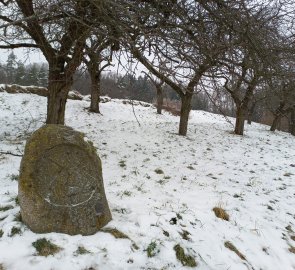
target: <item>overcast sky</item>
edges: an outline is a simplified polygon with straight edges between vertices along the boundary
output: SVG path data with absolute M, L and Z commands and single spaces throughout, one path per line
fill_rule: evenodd
M 8 50 L 0 49 L 0 63 L 5 64 L 7 60 L 8 55 L 13 51 L 14 53 L 17 57 L 17 61 L 21 61 L 26 65 L 36 63 L 47 63 L 46 59 L 40 51 L 41 50 L 35 49 L 20 48 L 18 49 Z M 113 59 L 113 66 L 109 66 L 105 71 L 106 72 L 112 72 L 122 74 L 126 74 L 128 70 L 134 72 L 137 76 L 142 75 L 143 75 L 142 71 L 146 69 L 142 65 L 136 61 L 132 61 L 132 63 L 133 64 L 129 63 L 128 64 L 127 55 L 121 54 L 121 65 L 118 65 L 118 59 L 117 61 L 115 56 Z
M 29 49 L 25 49 L 19 48 L 21 49 L 14 49 L 13 51 L 16 56 L 17 56 L 17 60 L 19 60 L 23 62 L 25 64 L 35 63 L 46 62 L 46 60 L 43 55 L 39 50 L 35 49 L 27 50 Z M 13 50 L 7 50 L 1 49 L 0 52 L 0 61 L 1 63 L 5 63 L 7 59 L 7 57 L 11 52 Z

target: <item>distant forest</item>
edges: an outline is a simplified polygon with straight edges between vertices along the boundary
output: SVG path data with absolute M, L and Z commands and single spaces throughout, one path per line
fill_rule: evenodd
M 112 98 L 138 100 L 150 103 L 155 103 L 156 95 L 156 90 L 154 85 L 148 76 L 144 74 L 137 77 L 129 74 L 123 75 L 110 72 L 106 72 L 102 74 L 101 81 L 101 95 L 106 95 Z M 17 56 L 12 52 L 8 55 L 6 63 L 0 63 L 0 84 L 17 84 L 27 86 L 31 85 L 38 86 L 47 87 L 48 81 L 48 65 L 45 63 L 36 63 L 25 65 L 17 59 Z M 91 81 L 88 72 L 84 69 L 79 69 L 74 76 L 74 82 L 72 89 L 77 91 L 84 95 L 90 94 Z M 215 112 L 214 106 L 210 102 L 209 98 L 202 92 L 194 96 L 192 103 L 192 109 Z M 177 111 L 180 107 L 180 99 L 176 92 L 172 90 L 168 85 L 164 85 L 163 89 L 164 97 L 164 107 L 172 107 Z
M 124 75 L 111 72 L 106 72 L 101 74 L 100 87 L 102 96 L 108 96 L 112 98 L 136 100 L 156 104 L 156 88 L 151 79 L 145 74 L 137 76 L 129 74 Z M 36 86 L 47 87 L 48 81 L 48 65 L 45 63 L 36 63 L 25 65 L 17 59 L 15 54 L 12 52 L 8 55 L 6 63 L 0 63 L 0 84 L 17 84 L 25 86 L 33 85 Z M 210 93 L 203 91 L 196 91 L 193 97 L 191 104 L 193 110 L 202 110 L 227 116 L 236 117 L 236 110 L 234 102 L 226 92 L 222 91 L 217 91 Z M 74 81 L 72 89 L 77 91 L 84 95 L 90 94 L 91 90 L 91 79 L 87 69 L 83 68 L 77 70 L 74 76 Z M 272 120 L 272 114 L 266 105 L 269 101 L 261 99 L 260 106 L 254 106 L 248 117 L 248 122 L 254 121 L 270 125 Z M 163 89 L 164 103 L 163 108 L 179 116 L 181 105 L 181 101 L 176 92 L 172 90 L 170 86 L 164 84 Z M 277 129 L 279 129 L 287 131 L 289 126 L 287 118 L 283 118 Z

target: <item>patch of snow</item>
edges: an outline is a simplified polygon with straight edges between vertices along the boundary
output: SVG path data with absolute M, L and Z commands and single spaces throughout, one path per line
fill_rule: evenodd
M 94 269 L 113 270 L 126 269 L 185 269 L 175 256 L 174 246 L 179 244 L 199 262 L 196 269 L 205 270 L 245 269 L 284 270 L 295 269 L 295 255 L 288 250 L 295 245 L 295 207 L 295 137 L 283 132 L 269 132 L 269 127 L 257 124 L 247 125 L 245 137 L 232 135 L 232 125 L 221 116 L 201 111 L 192 111 L 189 122 L 188 137 L 181 137 L 176 134 L 179 118 L 166 112 L 162 115 L 157 115 L 154 107 L 145 107 L 138 103 L 134 106 L 121 100 L 112 99 L 100 105 L 101 114 L 90 113 L 84 109 L 90 106 L 85 97 L 83 101 L 67 100 L 66 124 L 84 133 L 87 139 L 91 140 L 97 149 L 102 161 L 105 189 L 113 217 L 107 228 L 117 228 L 131 239 L 117 239 L 107 232 L 99 232 L 91 236 L 72 236 L 54 233 L 44 234 L 35 234 L 15 218 L 20 209 L 15 200 L 17 193 L 17 183 L 12 176 L 18 174 L 21 157 L 0 154 L 0 207 L 13 206 L 8 211 L 0 211 L 0 229 L 4 232 L 0 242 L 0 263 L 7 269 L 37 270 L 42 269 L 69 270 Z M 34 95 L 20 94 L 13 95 L 0 92 L 0 150 L 16 153 L 23 153 L 25 141 L 32 132 L 45 123 L 46 109 L 46 98 Z M 55 255 L 46 257 L 37 256 L 32 243 L 43 236 L 64 249 Z M 216 206 L 224 208 L 229 215 L 229 222 L 217 218 L 212 210 Z M 225 241 L 230 241 L 246 258 L 246 262 L 224 246 Z M 151 242 L 155 242 L 159 251 L 154 257 L 148 258 L 146 250 Z M 79 246 L 85 247 L 90 253 L 77 256 L 76 251 Z M 15 226 L 21 229 L 21 235 L 10 236 L 11 230 Z M 139 127 L 134 115 L 133 109 L 140 123 Z M 228 118 L 233 124 L 235 119 Z M 134 248 L 134 242 L 139 249 Z

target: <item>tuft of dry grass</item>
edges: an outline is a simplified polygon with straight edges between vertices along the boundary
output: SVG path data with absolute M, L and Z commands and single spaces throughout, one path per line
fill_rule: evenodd
M 109 233 L 115 237 L 117 239 L 129 239 L 132 243 L 132 247 L 131 245 L 132 250 L 138 250 L 139 248 L 136 243 L 132 240 L 131 240 L 129 236 L 115 228 L 105 228 L 101 230 L 101 232 L 108 233 Z
M 109 233 L 115 237 L 117 239 L 130 239 L 129 236 L 128 236 L 122 232 L 115 228 L 105 228 L 100 231 L 102 232 Z
M 215 207 L 211 210 L 213 210 L 216 216 L 217 217 L 224 220 L 229 221 L 229 216 L 228 214 L 223 208 L 219 207 Z
M 236 253 L 242 260 L 246 260 L 246 257 L 234 246 L 231 242 L 227 241 L 224 243 L 225 247 Z

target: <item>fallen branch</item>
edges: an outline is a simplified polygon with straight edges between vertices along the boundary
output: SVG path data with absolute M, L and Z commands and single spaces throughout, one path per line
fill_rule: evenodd
M 9 151 L 5 152 L 4 151 L 0 151 L 0 154 L 9 155 L 20 157 L 24 156 L 20 154 L 16 154 Z

